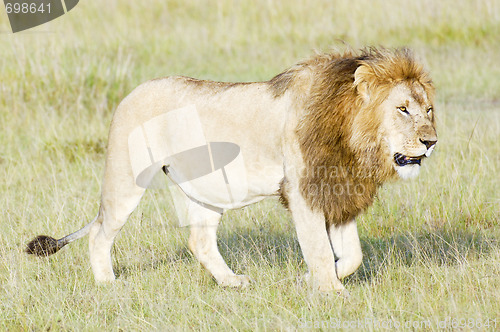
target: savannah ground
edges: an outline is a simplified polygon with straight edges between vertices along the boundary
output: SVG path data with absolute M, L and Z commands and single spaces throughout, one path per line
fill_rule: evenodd
M 377 331 L 399 324 L 404 330 L 494 330 L 500 328 L 500 64 L 500 4 L 497 0 L 345 1 L 190 1 L 83 1 L 67 15 L 27 32 L 11 34 L 4 9 L 0 10 L 0 208 L 0 330 L 210 330 L 287 330 L 342 327 Z M 359 270 L 344 282 L 351 294 L 350 300 L 314 293 L 299 279 L 306 271 L 290 216 L 275 198 L 225 215 L 219 233 L 219 246 L 230 267 L 253 278 L 252 286 L 244 290 L 219 287 L 186 249 L 188 228 L 179 228 L 166 186 L 148 191 L 114 244 L 114 265 L 120 281 L 110 285 L 95 285 L 89 263 L 86 238 L 43 260 L 23 253 L 25 243 L 38 233 L 60 237 L 82 227 L 97 214 L 108 128 L 114 108 L 135 86 L 148 79 L 176 74 L 223 81 L 264 81 L 316 50 L 344 49 L 341 39 L 356 48 L 369 45 L 410 46 L 429 68 L 437 88 L 438 147 L 415 181 L 390 183 L 382 188 L 374 205 L 357 219 L 365 259 Z

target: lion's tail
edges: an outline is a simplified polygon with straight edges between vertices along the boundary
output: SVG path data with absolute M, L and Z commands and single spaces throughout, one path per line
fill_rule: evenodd
M 40 256 L 48 256 L 53 254 L 69 243 L 79 239 L 85 236 L 89 233 L 91 227 L 97 219 L 97 216 L 93 221 L 89 223 L 79 230 L 75 232 L 65 236 L 60 239 L 56 239 L 52 237 L 44 235 L 40 235 L 35 238 L 27 244 L 25 251 L 26 253 L 35 255 Z

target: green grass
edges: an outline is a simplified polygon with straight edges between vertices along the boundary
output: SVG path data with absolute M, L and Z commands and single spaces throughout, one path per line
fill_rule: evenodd
M 465 319 L 467 324 L 496 319 L 496 330 L 500 325 L 500 175 L 500 67 L 497 60 L 500 53 L 500 4 L 494 0 L 470 1 L 263 1 L 83 1 L 66 16 L 24 33 L 10 34 L 5 11 L 0 11 L 0 205 L 3 211 L 0 224 L 0 330 L 210 330 L 296 330 L 302 327 L 323 328 L 369 319 L 377 323 L 362 325 L 368 330 L 382 330 L 381 322 L 417 323 L 405 329 L 438 330 L 445 318 Z M 344 282 L 352 295 L 350 301 L 313 292 L 299 279 L 306 270 L 290 216 L 274 199 L 225 215 L 219 233 L 221 253 L 236 272 L 249 274 L 255 282 L 246 290 L 219 288 L 186 248 L 188 229 L 178 227 L 167 189 L 149 190 L 117 240 L 113 251 L 119 282 L 105 286 L 95 285 L 90 268 L 86 240 L 78 241 L 49 259 L 36 259 L 21 252 L 26 242 L 39 233 L 62 236 L 81 227 L 94 217 L 98 208 L 107 133 L 112 113 L 118 102 L 138 84 L 151 78 L 179 74 L 217 80 L 236 81 L 265 80 L 318 49 L 343 48 L 341 39 L 356 48 L 369 45 L 410 46 L 427 65 L 438 88 L 436 111 L 440 141 L 433 157 L 425 164 L 421 176 L 415 181 L 390 183 L 382 188 L 374 205 L 357 220 L 365 258 L 359 270 Z M 447 321 L 446 330 L 452 330 L 452 321 Z M 483 330 L 495 330 L 493 323 Z

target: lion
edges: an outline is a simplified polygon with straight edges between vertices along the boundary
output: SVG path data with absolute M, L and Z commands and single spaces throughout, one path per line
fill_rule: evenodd
M 343 279 L 357 270 L 363 260 L 355 217 L 372 204 L 379 187 L 386 181 L 398 178 L 412 178 L 418 174 L 422 161 L 432 153 L 437 141 L 434 111 L 434 88 L 430 77 L 408 49 L 367 48 L 362 50 L 318 54 L 291 67 L 268 81 L 247 83 L 224 83 L 177 76 L 151 80 L 137 87 L 117 107 L 110 127 L 100 207 L 96 218 L 81 229 L 60 239 L 40 235 L 28 244 L 26 252 L 42 256 L 53 254 L 67 244 L 88 234 L 91 266 L 97 283 L 115 280 L 110 252 L 115 238 L 158 171 L 163 170 L 171 181 L 180 219 L 190 226 L 189 249 L 220 285 L 235 287 L 248 285 L 251 279 L 245 275 L 236 275 L 226 264 L 217 247 L 216 229 L 225 210 L 240 208 L 272 196 L 279 196 L 292 215 L 301 249 L 313 287 L 322 292 L 344 292 Z

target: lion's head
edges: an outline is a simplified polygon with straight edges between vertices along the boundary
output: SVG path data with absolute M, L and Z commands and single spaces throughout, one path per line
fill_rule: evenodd
M 392 162 L 393 167 L 401 178 L 409 178 L 418 175 L 421 164 L 423 158 L 430 156 L 437 141 L 433 103 L 434 89 L 430 80 L 420 65 L 416 63 L 407 50 L 398 50 L 393 53 L 376 51 L 371 53 L 371 58 L 360 61 L 360 65 L 354 73 L 354 84 L 359 95 L 362 99 L 365 107 L 376 109 L 381 114 L 378 131 L 379 136 L 385 148 L 384 157 Z
M 337 224 L 349 221 L 372 203 L 376 190 L 383 182 L 397 174 L 404 179 L 417 175 L 423 158 L 430 155 L 437 141 L 433 105 L 434 88 L 428 75 L 407 49 L 391 50 L 367 49 L 356 55 L 351 53 L 318 55 L 277 76 L 272 80 L 278 92 L 293 87 L 302 96 L 304 112 L 296 131 L 307 172 L 301 179 L 301 192 L 313 208 L 321 209 L 329 222 Z M 308 83 L 304 84 L 304 77 L 308 77 Z

